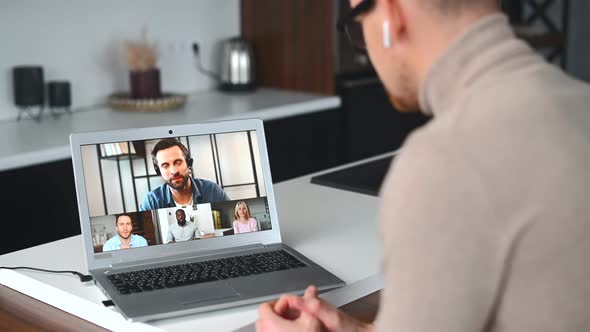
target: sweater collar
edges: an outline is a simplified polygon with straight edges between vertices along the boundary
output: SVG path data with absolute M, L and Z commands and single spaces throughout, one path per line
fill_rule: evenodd
M 482 77 L 490 67 L 509 56 L 503 50 L 502 41 L 514 39 L 514 34 L 505 15 L 501 14 L 494 14 L 485 17 L 476 22 L 466 31 L 459 36 L 451 45 L 435 62 L 429 71 L 421 85 L 419 95 L 419 101 L 422 112 L 431 115 L 436 115 L 450 107 L 465 91 L 476 80 Z

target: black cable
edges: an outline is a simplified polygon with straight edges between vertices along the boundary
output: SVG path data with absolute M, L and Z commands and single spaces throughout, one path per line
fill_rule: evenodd
M 0 269 L 8 269 L 10 270 L 25 269 L 44 272 L 55 273 L 70 273 L 78 276 L 79 277 L 81 282 L 93 281 L 93 277 L 90 275 L 85 275 L 79 272 L 75 271 L 63 271 L 49 270 L 37 268 L 29 267 L 24 267 L 20 266 L 18 267 L 14 267 L 0 266 Z

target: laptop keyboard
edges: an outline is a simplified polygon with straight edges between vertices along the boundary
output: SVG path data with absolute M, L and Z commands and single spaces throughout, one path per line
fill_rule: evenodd
M 106 276 L 122 295 L 166 288 L 170 288 L 219 280 L 239 277 L 303 267 L 305 264 L 284 250 L 277 250 L 268 252 L 204 261 L 136 271 L 113 274 Z

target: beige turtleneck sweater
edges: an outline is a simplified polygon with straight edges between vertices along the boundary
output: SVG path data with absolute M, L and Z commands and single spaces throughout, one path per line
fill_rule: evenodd
M 387 176 L 382 192 L 381 222 L 384 246 L 383 273 L 385 284 L 377 321 L 377 331 L 427 332 L 497 331 L 540 332 L 590 331 L 590 86 L 565 75 L 560 69 L 547 63 L 526 45 L 515 37 L 503 15 L 493 15 L 482 19 L 456 40 L 437 61 L 421 86 L 420 99 L 421 109 L 435 116 L 427 125 L 415 131 L 406 141 Z

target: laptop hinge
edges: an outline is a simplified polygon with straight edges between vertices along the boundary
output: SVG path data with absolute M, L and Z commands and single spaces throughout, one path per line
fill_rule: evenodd
M 164 254 L 157 257 L 140 260 L 135 260 L 131 262 L 123 262 L 111 263 L 109 267 L 112 269 L 118 269 L 134 267 L 179 261 L 196 258 L 201 259 L 209 256 L 220 255 L 230 253 L 234 253 L 238 255 L 242 253 L 246 254 L 246 251 L 252 251 L 266 248 L 265 244 L 259 243 L 253 244 L 228 248 L 207 250 L 197 250 L 199 251 L 192 250 L 181 252 L 176 252 L 173 254 Z

